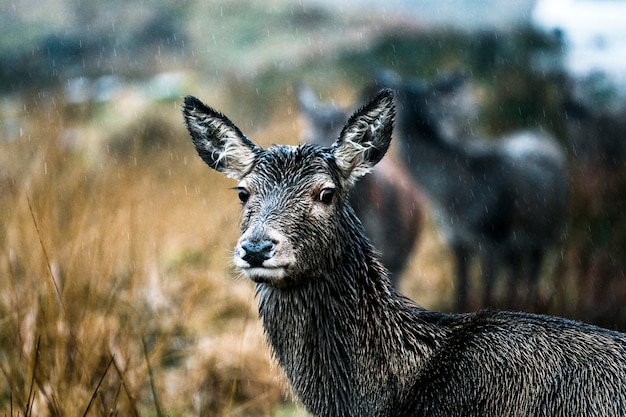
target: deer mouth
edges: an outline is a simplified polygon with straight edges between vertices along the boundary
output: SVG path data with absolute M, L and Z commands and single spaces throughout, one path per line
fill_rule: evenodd
M 257 283 L 265 283 L 274 284 L 284 279 L 287 275 L 287 271 L 285 267 L 273 266 L 275 267 L 253 267 L 239 268 L 242 273 L 249 279 Z

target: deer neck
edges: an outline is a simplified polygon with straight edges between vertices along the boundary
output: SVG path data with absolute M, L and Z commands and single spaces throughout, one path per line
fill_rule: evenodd
M 397 310 L 406 309 L 407 316 L 412 314 L 402 298 L 395 293 L 385 276 L 385 272 L 374 255 L 374 250 L 358 230 L 360 247 L 349 251 L 344 250 L 335 270 L 307 278 L 307 284 L 289 288 L 278 288 L 258 283 L 259 314 L 263 321 L 264 329 L 276 359 L 284 371 L 295 393 L 307 408 L 316 415 L 378 415 L 372 410 L 389 407 L 395 400 L 391 392 L 370 392 L 372 386 L 393 386 L 407 369 L 407 360 L 416 363 L 424 359 L 430 348 L 413 350 L 403 349 L 411 358 L 397 356 L 398 346 L 413 343 L 402 339 L 416 329 L 405 332 L 399 330 L 408 323 L 398 321 Z M 384 379 L 386 383 L 368 383 L 373 379 Z M 355 408 L 360 404 L 367 404 L 367 410 Z M 377 403 L 368 399 L 378 398 Z
M 448 202 L 462 194 L 473 179 L 472 168 L 468 163 L 468 150 L 460 143 L 447 140 L 438 136 L 422 136 L 414 133 L 410 135 L 403 135 L 400 145 L 402 150 L 400 154 L 405 165 L 415 180 L 434 202 L 446 206 Z

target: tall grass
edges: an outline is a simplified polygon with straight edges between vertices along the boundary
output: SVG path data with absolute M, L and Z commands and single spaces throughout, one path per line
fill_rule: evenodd
M 228 189 L 231 185 L 210 174 L 194 154 L 174 107 L 154 109 L 113 133 L 97 132 L 98 123 L 73 126 L 61 104 L 31 103 L 23 116 L 20 136 L 0 143 L 0 218 L 0 412 L 10 416 L 121 415 L 272 415 L 283 399 L 283 386 L 267 355 L 257 354 L 266 349 L 254 309 L 252 285 L 232 278 L 227 249 L 237 236 L 238 208 Z

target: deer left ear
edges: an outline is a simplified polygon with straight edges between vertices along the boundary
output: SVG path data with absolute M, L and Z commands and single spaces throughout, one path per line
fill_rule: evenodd
M 241 132 L 227 117 L 207 106 L 195 97 L 189 96 L 184 98 L 183 113 L 185 122 L 199 156 L 212 168 L 223 173 L 232 178 L 240 179 L 246 175 L 253 167 L 256 159 L 256 155 L 262 152 L 262 148 L 256 145 L 245 136 Z
M 395 114 L 394 97 L 392 90 L 383 88 L 373 100 L 352 115 L 344 127 L 338 140 L 333 144 L 332 149 L 337 164 L 347 181 L 352 185 L 359 178 L 367 173 L 382 159 L 389 147 L 391 140 Z

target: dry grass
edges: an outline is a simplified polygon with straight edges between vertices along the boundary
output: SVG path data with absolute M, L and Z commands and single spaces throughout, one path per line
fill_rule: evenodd
M 272 415 L 283 399 L 284 387 L 270 361 L 255 312 L 252 285 L 231 275 L 229 249 L 237 236 L 238 206 L 229 189 L 232 185 L 207 170 L 188 143 L 178 112 L 169 107 L 135 119 L 135 125 L 123 126 L 108 138 L 88 126 L 70 126 L 60 105 L 30 105 L 18 138 L 0 143 L 1 230 L 0 237 L 0 338 L 0 411 L 9 416 L 110 415 Z M 68 143 L 70 133 L 82 141 L 95 141 L 89 147 Z

